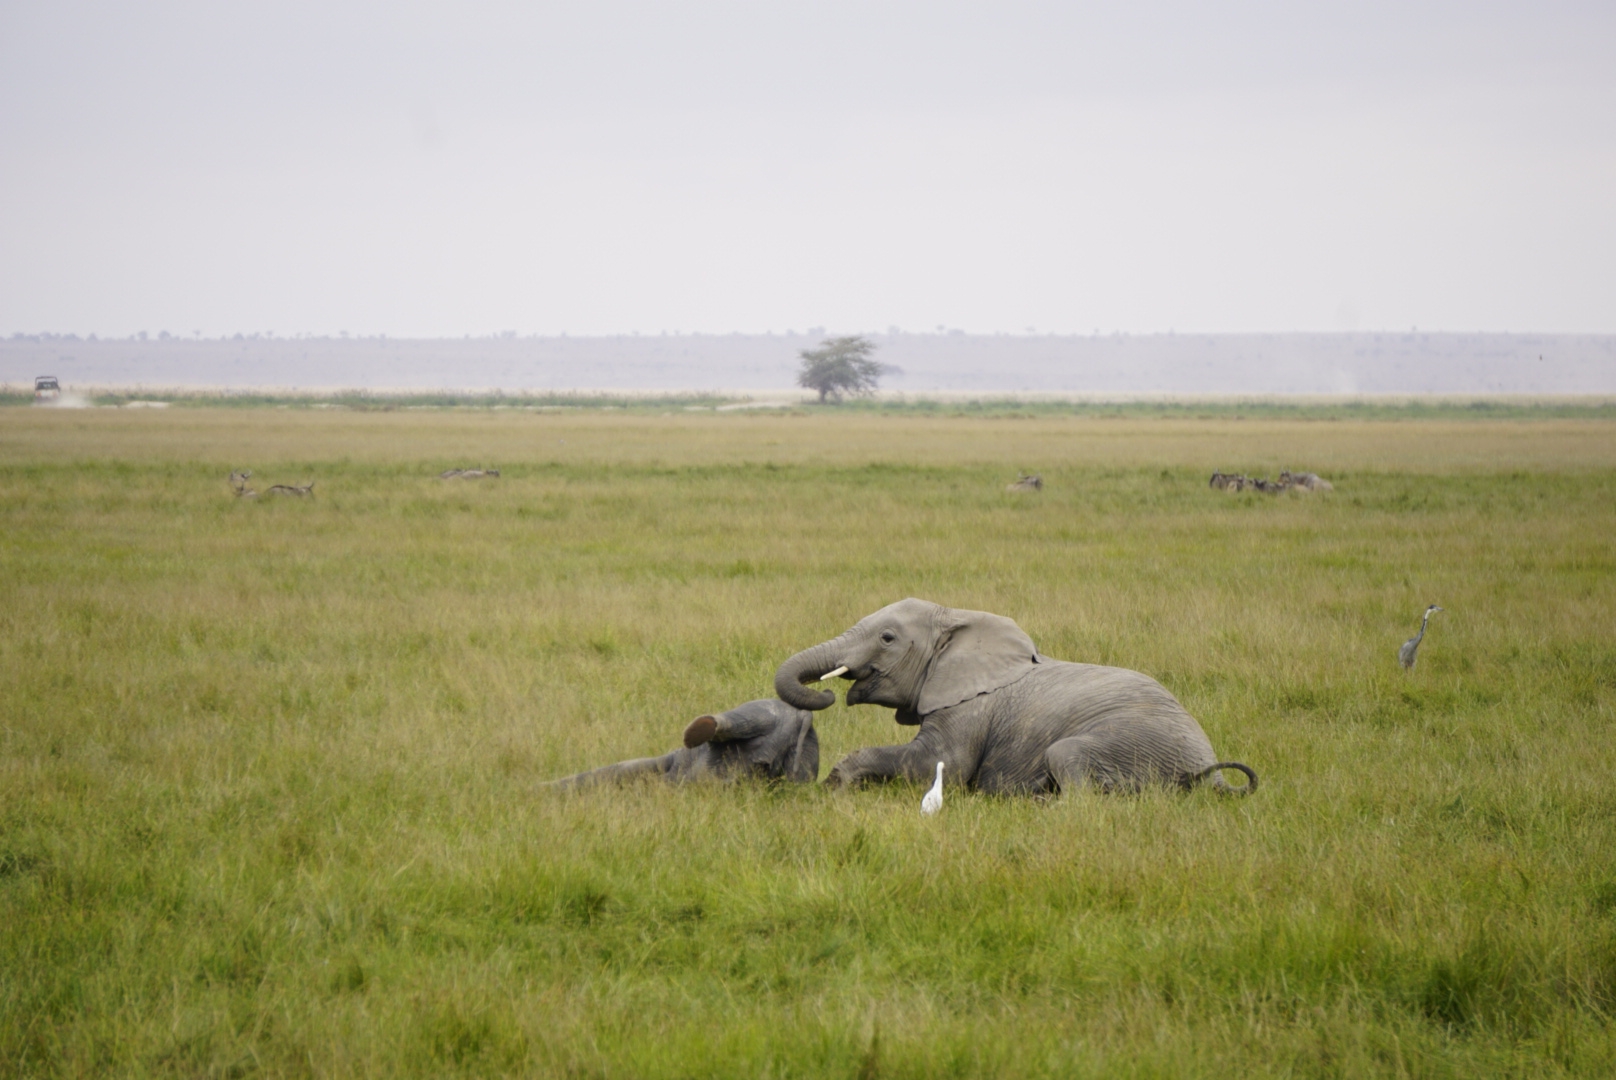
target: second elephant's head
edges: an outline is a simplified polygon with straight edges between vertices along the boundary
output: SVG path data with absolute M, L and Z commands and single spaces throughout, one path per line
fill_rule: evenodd
M 845 697 L 849 705 L 867 703 L 896 708 L 898 722 L 914 724 L 930 713 L 998 689 L 1018 680 L 1040 662 L 1033 641 L 1010 619 L 984 612 L 948 608 L 912 597 L 890 605 L 862 619 L 838 637 L 803 650 L 786 661 L 777 671 L 774 686 L 779 697 L 797 708 L 824 709 L 836 700 L 833 691 L 811 689 L 805 686 L 840 668 L 846 669 L 839 677 L 853 681 Z

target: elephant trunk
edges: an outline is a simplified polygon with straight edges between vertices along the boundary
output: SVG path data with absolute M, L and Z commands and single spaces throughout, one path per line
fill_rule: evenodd
M 799 652 L 783 663 L 778 670 L 775 679 L 775 690 L 780 699 L 796 708 L 817 711 L 828 707 L 835 702 L 836 696 L 832 690 L 808 690 L 805 684 L 819 680 L 822 675 L 844 664 L 840 655 L 846 644 L 844 635 Z

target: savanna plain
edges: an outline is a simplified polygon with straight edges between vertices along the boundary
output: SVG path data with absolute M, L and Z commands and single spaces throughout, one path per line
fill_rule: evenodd
M 5 1075 L 767 1077 L 1616 1076 L 1616 634 L 1616 419 L 1567 417 L 1375 419 L 907 414 L 827 409 L 761 414 L 615 412 L 9 409 L 0 409 L 0 1067 Z M 1259 791 L 999 799 L 953 789 L 940 816 L 922 819 L 915 786 L 640 785 L 559 795 L 538 785 L 568 772 L 672 748 L 693 716 L 771 694 L 778 662 L 906 595 L 1014 617 L 1048 656 L 1134 667 L 1160 679 L 1202 723 L 1219 755 L 1256 768 Z M 817 716 L 823 771 L 855 747 L 906 740 L 886 709 L 837 705 Z M 1308 470 L 1332 479 L 1334 492 L 1228 495 L 1206 487 L 1212 471 Z M 257 485 L 315 483 L 313 498 L 234 498 L 225 476 L 243 467 Z M 1441 603 L 1414 671 L 1394 655 L 1428 603 Z M 441 469 L 498 466 L 499 480 L 442 483 Z M 1006 492 L 1021 471 L 1041 473 L 1043 492 Z

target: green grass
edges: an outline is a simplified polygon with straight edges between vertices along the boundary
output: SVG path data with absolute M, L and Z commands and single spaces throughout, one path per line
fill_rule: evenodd
M 1420 422 L 887 415 L 842 411 L 803 416 L 15 410 L 0 420 L 0 1067 L 8 1075 L 1137 1076 L 1606 1076 L 1616 1069 L 1616 753 L 1609 736 L 1616 713 L 1616 424 L 1599 418 Z M 1076 795 L 1045 803 L 954 794 L 939 819 L 918 817 L 919 790 L 641 786 L 560 797 L 535 785 L 567 771 L 670 748 L 693 715 L 769 694 L 778 661 L 906 594 L 1014 616 L 1049 656 L 1122 664 L 1156 675 L 1200 718 L 1218 752 L 1259 769 L 1255 797 Z M 820 716 L 823 770 L 854 747 L 908 738 L 884 710 L 836 706 Z M 1337 482 L 1334 494 L 1231 497 L 1205 488 L 1212 468 L 1272 473 L 1310 468 Z M 234 500 L 224 475 L 245 466 L 259 483 L 317 481 L 315 500 Z M 1431 601 L 1443 604 L 1411 675 L 1394 658 Z M 445 485 L 441 468 L 500 465 L 500 481 Z M 1003 491 L 1021 469 L 1045 476 L 1039 496 Z

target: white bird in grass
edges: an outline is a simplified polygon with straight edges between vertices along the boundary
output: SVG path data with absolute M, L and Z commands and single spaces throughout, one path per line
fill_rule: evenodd
M 1410 670 L 1414 667 L 1417 657 L 1417 650 L 1426 631 L 1426 627 L 1430 617 L 1434 613 L 1444 611 L 1438 606 L 1432 603 L 1427 609 L 1423 616 L 1419 634 L 1405 642 L 1401 647 L 1398 654 L 1400 663 L 1405 670 Z
M 935 783 L 923 798 L 921 805 L 921 815 L 935 815 L 941 810 L 943 803 L 943 780 L 944 762 L 938 760 Z

